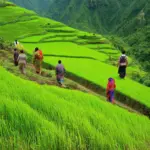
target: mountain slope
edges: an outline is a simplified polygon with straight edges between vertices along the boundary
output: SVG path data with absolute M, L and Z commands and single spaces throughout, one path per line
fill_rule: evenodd
M 129 49 L 129 54 L 135 58 L 135 60 L 145 64 L 143 68 L 143 65 L 140 67 L 146 71 L 150 71 L 150 65 L 149 60 L 150 54 L 148 53 L 150 45 L 149 42 L 150 14 L 150 0 L 125 0 L 127 1 L 121 0 L 65 0 L 52 0 L 49 4 L 44 11 L 44 15 L 53 19 L 63 22 L 68 25 L 83 30 L 97 33 L 110 34 L 119 36 L 129 45 L 128 48 L 125 47 L 120 43 L 119 47 L 123 47 L 120 49 Z M 16 0 L 16 3 L 22 2 L 20 0 Z M 145 55 L 148 55 L 145 60 Z M 37 13 L 42 14 L 41 11 Z M 31 9 L 34 9 L 33 5 Z M 112 44 L 114 41 L 112 39 Z
M 119 28 L 124 29 L 125 29 L 126 26 L 126 30 L 122 33 L 128 34 L 135 30 L 135 24 L 132 22 L 135 22 L 139 24 L 144 24 L 148 23 L 149 15 L 148 17 L 149 11 L 149 1 L 145 0 L 139 0 L 141 1 L 134 0 L 132 1 L 128 0 L 124 1 L 116 0 L 115 1 L 109 0 L 97 1 L 99 0 L 90 1 L 92 0 L 81 0 L 83 1 L 77 0 L 68 0 L 70 1 L 62 0 L 54 0 L 51 5 L 49 10 L 49 14 L 53 17 L 51 18 L 61 21 L 74 27 L 79 27 L 82 29 L 88 29 L 91 31 L 93 30 L 97 32 L 103 32 L 108 31 L 106 32 L 117 31 L 117 33 Z M 123 31 L 119 31 L 121 34 L 122 32 Z
M 145 105 L 149 107 L 149 98 L 146 94 L 142 95 L 138 94 L 141 92 L 141 86 L 144 90 L 142 92 L 148 93 L 149 89 L 146 87 L 138 84 L 132 80 L 128 79 L 126 84 L 123 89 L 124 81 L 120 81 L 117 77 L 117 68 L 110 65 L 106 65 L 105 63 L 110 64 L 114 61 L 114 64 L 120 55 L 117 50 L 115 50 L 108 40 L 99 35 L 83 32 L 66 26 L 65 25 L 46 18 L 42 18 L 38 16 L 33 12 L 28 10 L 13 6 L 6 7 L 0 8 L 0 13 L 2 14 L 0 18 L 0 34 L 4 39 L 9 40 L 14 40 L 19 38 L 21 42 L 25 45 L 26 51 L 32 54 L 34 48 L 38 45 L 44 50 L 44 54 L 47 56 L 46 63 L 51 64 L 50 58 L 57 58 L 52 60 L 53 66 L 57 61 L 57 59 L 61 59 L 58 57 L 67 57 L 68 63 L 65 65 L 70 64 L 68 68 L 70 72 L 74 73 L 78 76 L 88 80 L 88 81 L 93 82 L 99 86 L 105 88 L 107 82 L 107 78 L 111 76 L 115 78 L 118 85 L 118 90 L 126 96 L 133 98 L 136 101 L 138 101 Z M 74 61 L 77 57 L 81 68 L 80 70 L 74 68 L 76 63 Z M 98 72 L 95 70 L 95 66 L 98 66 L 99 68 L 103 68 L 103 75 L 99 69 Z M 87 67 L 85 67 L 88 62 L 91 69 L 87 75 Z M 132 88 L 138 87 L 133 91 L 132 96 L 129 89 L 134 89 Z M 85 47 L 92 47 L 97 50 L 97 52 L 93 50 Z M 128 84 L 132 84 L 134 87 L 128 87 Z M 133 69 L 131 65 L 131 74 Z M 98 73 L 94 73 L 95 71 Z
M 43 13 L 43 15 L 48 11 L 49 5 L 51 1 L 52 0 L 41 0 L 43 1 L 39 0 L 9 0 L 12 2 L 20 6 L 24 7 L 28 9 L 33 10 L 41 14 L 42 15 Z
M 51 149 L 55 150 L 59 149 L 63 150 L 68 149 L 70 150 L 75 149 L 95 149 L 106 149 L 110 150 L 123 149 L 141 149 L 148 150 L 149 146 L 150 132 L 150 122 L 148 118 L 134 114 L 122 109 L 102 101 L 98 98 L 81 92 L 61 89 L 56 87 L 40 86 L 36 84 L 19 78 L 9 73 L 0 67 L 0 121 L 0 133 L 1 137 L 0 146 L 3 150 L 8 149 L 25 149 L 23 150 L 32 149 L 40 149 L 44 150 Z
M 144 0 L 125 0 L 127 1 L 119 0 L 85 0 L 79 1 L 81 0 L 53 0 L 37 1 L 33 0 L 32 3 L 30 0 L 26 1 L 22 0 L 12 0 L 12 1 L 25 7 L 28 8 L 38 11 L 39 9 L 38 13 L 41 14 L 44 12 L 46 16 L 51 17 L 51 18 L 65 23 L 70 26 L 84 30 L 88 31 L 92 31 L 102 33 L 107 33 L 112 32 L 116 34 L 118 34 L 122 36 L 126 36 L 130 34 L 135 32 L 138 28 L 142 28 L 147 25 L 149 25 L 150 12 L 149 7 L 150 9 L 150 1 Z

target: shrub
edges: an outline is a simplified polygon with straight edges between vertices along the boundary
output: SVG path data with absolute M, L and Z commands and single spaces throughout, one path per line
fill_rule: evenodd
M 4 40 L 4 39 L 0 37 L 0 49 L 11 49 L 13 47 L 12 43 L 9 42 Z
M 150 87 L 150 80 L 145 80 L 144 82 L 144 86 L 145 85 L 149 87 Z

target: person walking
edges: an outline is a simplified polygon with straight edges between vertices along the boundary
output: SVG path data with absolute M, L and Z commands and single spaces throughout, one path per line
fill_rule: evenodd
M 124 53 L 126 53 L 123 49 L 121 57 L 119 59 L 118 64 L 119 68 L 118 69 L 118 73 L 120 77 L 121 78 L 125 78 L 126 74 L 126 69 L 128 65 L 128 60 L 126 54 Z
M 25 70 L 27 62 L 27 58 L 26 53 L 25 55 L 23 50 L 21 50 L 19 55 L 18 58 L 19 69 L 23 75 L 24 74 L 26 73 Z
M 24 48 L 22 44 L 19 44 L 21 43 L 17 40 L 15 40 L 14 43 L 15 48 L 19 50 L 23 50 Z
M 39 48 L 35 48 L 35 51 L 33 55 L 33 64 L 35 68 L 37 74 L 41 74 L 42 68 L 43 57 L 43 53 L 41 49 L 40 51 Z
M 62 64 L 61 59 L 60 61 L 59 59 L 58 64 L 56 67 L 56 78 L 59 85 L 62 86 L 64 81 L 65 68 L 64 67 Z
M 108 101 L 112 103 L 115 103 L 115 100 L 114 95 L 116 86 L 115 81 L 113 78 L 109 78 L 108 81 L 106 90 L 107 100 Z
M 18 59 L 19 53 L 15 47 L 14 52 L 14 65 L 17 66 L 18 66 Z

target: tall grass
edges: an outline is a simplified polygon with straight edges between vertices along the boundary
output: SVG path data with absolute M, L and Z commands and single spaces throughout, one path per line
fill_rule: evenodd
M 97 150 L 102 149 L 114 150 L 119 149 L 142 149 L 149 150 L 150 130 L 150 122 L 148 118 L 127 112 L 127 111 L 102 101 L 97 97 L 80 92 L 62 89 L 55 87 L 41 86 L 37 84 L 18 78 L 1 68 L 0 69 L 0 120 L 0 147 L 3 149 L 40 149 L 45 150 L 50 149 L 55 150 L 62 149 L 60 150 L 85 149 Z

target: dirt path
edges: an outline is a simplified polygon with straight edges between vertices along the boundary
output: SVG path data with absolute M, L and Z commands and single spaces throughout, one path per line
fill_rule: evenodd
M 29 80 L 36 82 L 40 84 L 44 84 L 58 86 L 57 81 L 56 83 L 55 72 L 54 70 L 43 69 L 42 74 L 43 75 L 40 75 L 36 74 L 33 66 L 30 60 L 28 63 L 26 69 L 26 75 L 21 74 L 18 68 L 19 67 L 14 66 L 13 61 L 13 53 L 10 51 L 4 50 L 0 50 L 0 64 L 9 71 L 17 76 L 19 76 L 24 79 Z M 72 80 L 65 78 L 65 83 L 64 88 L 69 89 L 77 90 L 94 95 L 101 98 L 102 100 L 106 101 L 106 97 L 103 96 L 93 91 L 85 86 L 82 85 Z M 130 107 L 118 101 L 116 101 L 116 105 L 125 109 L 131 112 L 133 112 L 142 115 L 142 114 Z

